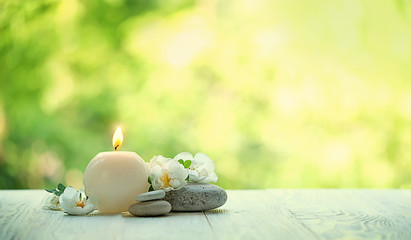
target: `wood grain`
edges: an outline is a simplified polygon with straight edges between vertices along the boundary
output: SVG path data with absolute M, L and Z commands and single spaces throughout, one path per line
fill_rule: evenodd
M 48 193 L 41 190 L 0 190 L 0 240 L 17 239 L 160 239 L 315 239 L 411 239 L 411 190 L 349 190 L 317 189 L 314 190 L 228 190 L 228 202 L 222 207 L 212 211 L 192 213 L 173 213 L 160 217 L 137 218 L 127 213 L 112 215 L 94 214 L 90 216 L 69 216 L 60 211 L 42 210 L 43 205 Z

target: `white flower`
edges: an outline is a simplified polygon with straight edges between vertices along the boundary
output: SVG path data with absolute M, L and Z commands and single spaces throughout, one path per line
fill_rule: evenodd
M 147 176 L 150 176 L 150 163 L 146 162 L 144 162 L 144 164 Z
M 59 201 L 59 196 L 57 196 L 54 194 L 49 194 L 48 198 L 47 198 L 44 207 L 43 205 L 43 209 L 50 210 L 61 210 L 62 208 L 62 207 Z
M 96 204 L 92 204 L 91 199 L 85 199 L 85 194 L 81 192 L 83 191 L 81 189 L 77 191 L 75 188 L 71 187 L 66 187 L 63 193 L 60 197 L 60 203 L 64 211 L 71 215 L 84 215 L 90 213 L 96 209 Z
M 173 158 L 178 161 L 180 159 L 184 160 L 184 161 L 188 160 L 192 160 L 191 165 L 189 168 L 189 181 L 196 182 L 202 182 L 206 183 L 211 182 L 217 182 L 218 178 L 215 172 L 214 173 L 215 167 L 215 166 L 213 162 L 206 154 L 202 153 L 197 153 L 194 157 L 191 153 L 185 152 L 183 152 L 178 154 Z
M 186 185 L 186 179 L 188 175 L 187 169 L 176 160 L 170 158 L 166 158 L 160 155 L 152 158 L 149 163 L 150 167 L 150 174 L 153 190 L 159 190 L 161 189 L 167 191 L 173 190 L 177 190 L 181 188 Z
M 149 165 L 151 167 L 155 165 L 164 165 L 164 163 L 166 163 L 171 158 L 167 158 L 161 155 L 157 155 L 159 156 L 155 156 L 150 160 Z

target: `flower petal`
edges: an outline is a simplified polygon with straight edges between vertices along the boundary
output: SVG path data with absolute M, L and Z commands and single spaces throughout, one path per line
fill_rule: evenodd
M 175 189 L 176 189 L 182 185 L 178 179 L 173 179 L 170 181 L 170 185 Z
M 194 158 L 195 161 L 202 163 L 204 163 L 212 161 L 209 157 L 209 156 L 203 153 L 200 152 L 196 154 Z
M 209 182 L 213 182 L 213 183 L 217 182 L 218 178 L 218 177 L 215 172 L 213 172 L 209 175 L 210 176 L 203 180 L 204 181 Z
M 86 205 L 83 209 L 84 214 L 87 214 L 92 212 L 96 209 L 95 205 L 91 204 L 87 204 L 89 205 Z
M 59 197 L 53 194 L 50 194 L 47 199 L 46 198 L 45 205 L 41 208 L 48 210 L 60 210 L 62 209 L 61 205 L 59 201 Z
M 157 166 L 152 167 L 150 177 L 151 175 L 153 179 L 153 177 L 158 177 L 162 175 L 162 167 L 159 165 L 155 165 Z
M 185 167 L 176 161 L 174 159 L 173 161 L 168 163 L 166 166 L 166 168 L 168 172 L 168 176 L 171 178 L 180 178 L 185 179 L 188 175 L 188 170 L 184 168 Z
M 69 186 L 67 187 L 66 187 L 63 193 L 63 194 L 60 195 L 59 201 L 63 208 L 63 210 L 66 205 L 66 208 L 75 206 L 76 204 L 75 200 L 79 199 L 79 194 L 75 188 Z
M 158 156 L 154 156 L 150 161 L 150 163 L 149 161 L 150 166 L 159 165 L 161 165 L 169 159 L 164 157 L 165 156 L 159 155 Z
M 65 209 L 65 213 L 66 212 L 71 215 L 82 215 L 83 213 L 83 208 L 79 207 L 72 207 L 74 208 Z
M 179 160 L 181 159 L 185 161 L 188 160 L 193 160 L 193 155 L 191 153 L 187 152 L 182 152 L 178 154 L 174 157 L 175 160 Z
M 198 177 L 198 174 L 191 174 L 190 172 L 189 177 L 189 181 L 194 182 L 200 182 L 207 178 L 206 176 Z

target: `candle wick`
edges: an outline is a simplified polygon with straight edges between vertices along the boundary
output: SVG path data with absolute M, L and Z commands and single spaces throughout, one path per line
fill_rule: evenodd
M 115 151 L 117 151 L 117 148 L 120 146 L 118 145 L 115 146 Z

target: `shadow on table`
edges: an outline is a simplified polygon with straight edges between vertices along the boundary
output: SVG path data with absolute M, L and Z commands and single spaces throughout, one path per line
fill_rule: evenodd
M 141 217 L 144 218 L 163 218 L 175 216 L 191 215 L 200 214 L 212 215 L 225 214 L 229 212 L 229 210 L 223 209 L 215 209 L 211 210 L 204 211 L 190 212 L 171 212 L 167 214 L 159 216 L 153 216 Z M 128 212 L 116 213 L 111 214 L 109 213 L 101 213 L 97 211 L 95 211 L 87 215 L 73 215 L 65 214 L 64 217 L 102 217 L 121 216 L 127 218 L 134 218 L 137 216 L 134 216 Z
M 133 215 L 128 212 L 124 212 L 122 213 L 121 213 L 123 217 L 128 218 L 163 218 L 170 217 L 171 214 L 169 213 L 164 215 L 154 216 L 135 216 Z
M 70 215 L 66 213 L 65 212 L 64 217 L 104 217 L 119 216 L 122 214 L 118 213 L 101 213 L 96 210 L 96 211 L 93 212 L 89 214 L 85 215 Z

